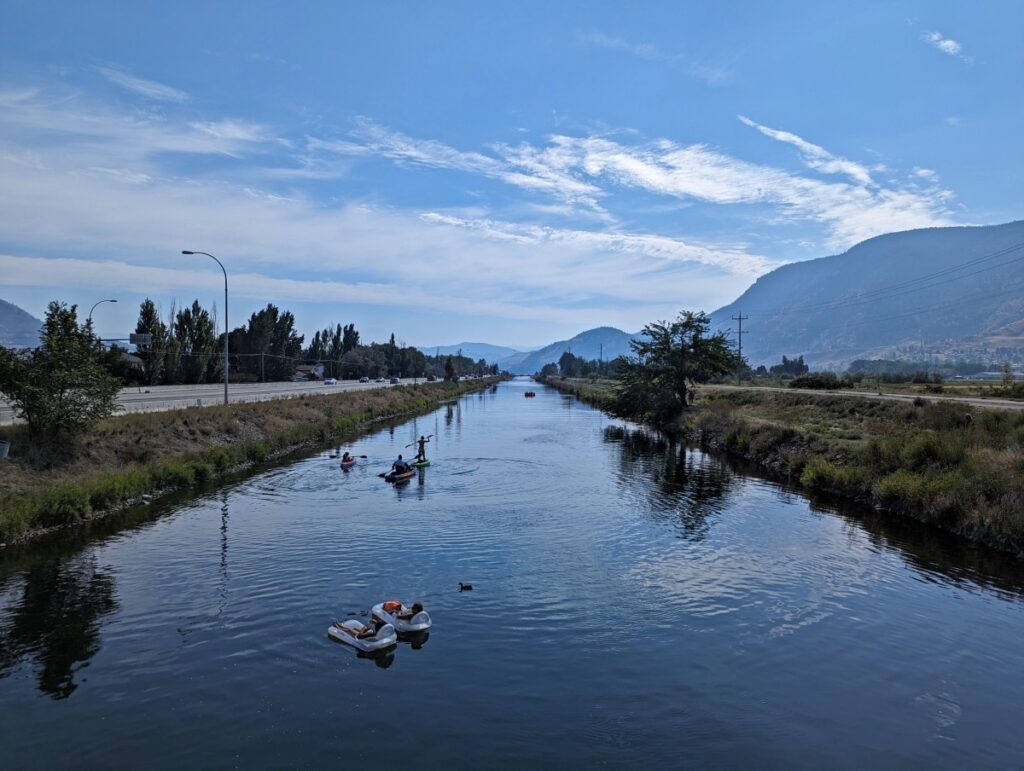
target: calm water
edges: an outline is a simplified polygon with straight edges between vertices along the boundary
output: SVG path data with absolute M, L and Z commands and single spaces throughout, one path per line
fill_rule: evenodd
M 863 511 L 836 512 L 693 450 L 675 450 L 555 391 L 524 399 L 529 383 L 513 382 L 364 438 L 353 446 L 372 460 L 346 473 L 324 452 L 269 471 L 115 532 L 90 534 L 76 545 L 4 552 L 0 560 L 0 767 L 52 768 L 69 760 L 77 767 L 274 767 L 366 761 L 378 768 L 583 765 L 812 768 L 1021 767 L 1024 736 L 1017 725 L 1024 692 L 1024 576 L 1018 564 L 995 553 L 972 549 L 912 523 L 888 524 Z M 422 600 L 436 621 L 428 639 L 370 660 L 326 638 L 328 622 L 388 597 Z M 405 487 L 391 487 L 375 476 L 419 433 L 433 433 L 432 466 Z M 473 582 L 473 592 L 458 593 L 458 581 Z

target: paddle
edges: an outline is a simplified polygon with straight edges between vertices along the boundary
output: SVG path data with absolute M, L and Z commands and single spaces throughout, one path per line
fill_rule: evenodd
M 405 448 L 408 448 L 418 444 L 418 440 L 417 440 L 412 443 L 406 445 Z M 435 435 L 428 435 L 426 438 L 427 442 L 428 441 Z

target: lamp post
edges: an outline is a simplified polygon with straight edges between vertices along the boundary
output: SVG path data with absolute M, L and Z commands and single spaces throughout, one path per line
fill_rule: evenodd
M 202 251 L 182 250 L 182 255 L 204 255 L 214 260 L 220 267 L 224 276 L 224 289 L 225 299 L 224 303 L 225 321 L 224 369 L 224 403 L 229 404 L 228 387 L 229 380 L 228 357 L 228 340 L 229 336 L 228 315 L 228 280 L 226 270 L 220 260 L 211 254 Z
M 96 302 L 92 307 L 88 315 L 88 324 L 91 328 L 92 318 L 93 312 L 98 305 L 109 302 L 110 303 L 116 303 L 118 299 L 106 299 Z
M 93 312 L 98 305 L 109 302 L 112 303 L 116 303 L 118 299 L 105 299 L 97 302 L 91 308 L 88 316 L 87 325 L 89 329 L 90 334 L 93 334 L 92 321 L 92 316 Z M 100 346 L 102 349 L 102 341 L 100 341 Z

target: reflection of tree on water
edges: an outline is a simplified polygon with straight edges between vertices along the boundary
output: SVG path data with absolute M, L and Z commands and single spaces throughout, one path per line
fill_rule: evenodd
M 632 430 L 618 426 L 608 426 L 603 433 L 604 441 L 619 445 L 619 478 L 632 489 L 643 491 L 649 512 L 654 519 L 673 523 L 682 528 L 683 535 L 688 539 L 699 540 L 705 537 L 710 527 L 709 518 L 722 511 L 737 480 L 726 466 L 703 454 L 669 442 L 661 435 L 644 430 Z
M 113 576 L 97 568 L 95 557 L 89 555 L 70 560 L 50 560 L 26 571 L 21 599 L 6 617 L 0 617 L 0 677 L 4 677 L 25 658 L 34 657 L 40 666 L 38 673 L 38 689 L 57 699 L 68 698 L 77 687 L 74 677 L 79 665 L 89 661 L 100 649 L 100 618 L 116 610 Z

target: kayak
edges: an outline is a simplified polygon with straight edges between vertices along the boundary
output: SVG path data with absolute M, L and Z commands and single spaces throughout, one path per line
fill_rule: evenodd
M 412 462 L 410 465 L 417 468 L 424 468 L 430 465 L 430 459 L 423 459 L 425 460 Z
M 386 623 L 373 637 L 359 638 L 340 629 L 333 625 L 328 630 L 328 635 L 333 639 L 350 645 L 364 652 L 372 652 L 387 648 L 397 643 L 397 635 L 394 626 Z M 354 619 L 349 619 L 342 622 L 342 626 L 357 632 L 363 629 L 367 626 Z
M 424 609 L 409 618 L 401 618 L 383 609 L 383 603 L 379 603 L 371 609 L 373 616 L 390 625 L 399 633 L 412 633 L 425 631 L 431 627 L 432 623 L 430 616 Z
M 386 474 L 383 478 L 388 482 L 402 482 L 411 479 L 416 473 L 416 469 L 409 469 L 408 471 L 399 473 L 393 472 Z
M 349 461 L 342 460 L 340 464 L 342 468 L 349 468 L 355 465 L 357 461 L 357 459 L 353 457 L 348 460 Z

